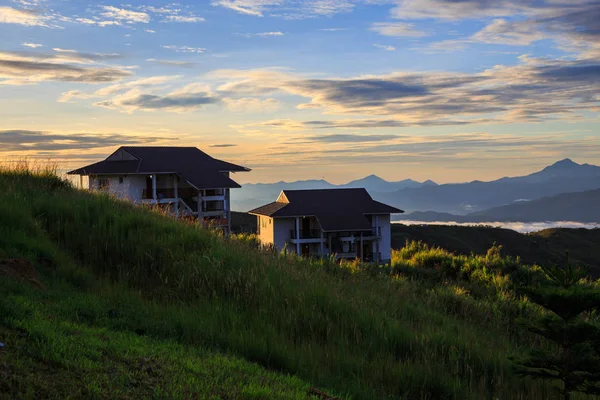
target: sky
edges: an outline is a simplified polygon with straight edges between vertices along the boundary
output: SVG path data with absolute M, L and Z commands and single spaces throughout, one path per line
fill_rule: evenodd
M 324 178 L 334 184 L 374 174 L 388 180 L 412 179 L 445 182 L 487 180 L 530 173 L 563 158 L 600 165 L 600 0 L 217 0 L 169 2 L 158 1 L 0 0 L 0 161 L 31 160 L 58 162 L 63 168 L 78 167 L 103 159 L 121 145 L 196 146 L 214 157 L 251 167 L 253 172 L 235 175 L 240 183 Z

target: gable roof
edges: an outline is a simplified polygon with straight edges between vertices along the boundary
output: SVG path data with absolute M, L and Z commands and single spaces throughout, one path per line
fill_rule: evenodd
M 68 172 L 67 174 L 89 175 L 116 174 L 140 174 L 173 173 L 178 174 L 192 185 L 198 189 L 225 188 L 235 188 L 241 186 L 221 172 L 234 172 L 251 171 L 248 168 L 213 158 L 195 147 L 144 147 L 122 146 L 105 160 Z
M 315 216 L 324 231 L 349 231 L 372 230 L 372 225 L 366 217 L 367 215 L 401 213 L 403 211 L 374 200 L 364 188 L 357 189 L 328 189 L 306 190 L 284 190 L 276 201 L 250 211 L 251 214 L 268 216 L 274 218 L 308 216 Z

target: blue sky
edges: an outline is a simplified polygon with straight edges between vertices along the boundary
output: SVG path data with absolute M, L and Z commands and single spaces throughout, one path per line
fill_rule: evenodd
M 0 149 L 0 160 L 13 160 L 25 157 L 56 160 L 69 167 L 101 159 L 121 144 L 198 146 L 212 155 L 254 168 L 239 181 L 268 181 L 322 178 L 338 183 L 374 173 L 391 180 L 407 178 L 445 182 L 484 179 L 527 173 L 566 156 L 581 162 L 600 163 L 599 111 L 600 99 L 600 3 L 596 0 L 515 0 L 492 2 L 485 0 L 311 0 L 221 0 L 173 3 L 156 1 L 94 2 L 60 0 L 0 0 Z

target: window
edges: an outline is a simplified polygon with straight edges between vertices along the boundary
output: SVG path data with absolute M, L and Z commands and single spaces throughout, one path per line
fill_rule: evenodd
M 102 191 L 107 191 L 109 188 L 109 179 L 105 178 L 99 178 L 98 181 L 98 189 Z

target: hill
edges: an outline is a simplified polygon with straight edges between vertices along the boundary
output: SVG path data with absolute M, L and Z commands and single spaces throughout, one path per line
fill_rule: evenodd
M 600 189 L 600 167 L 587 164 L 578 164 L 569 159 L 565 159 L 532 174 L 520 177 L 504 178 L 488 182 L 475 181 L 467 183 L 445 184 L 434 186 L 424 186 L 417 188 L 409 188 L 390 193 L 378 194 L 377 200 L 399 207 L 407 212 L 418 211 L 431 211 L 463 215 L 491 208 L 512 204 L 516 202 L 533 200 L 558 194 Z
M 600 222 L 600 189 L 573 193 L 565 193 L 553 196 L 544 197 L 539 199 L 488 209 L 481 212 L 468 214 L 468 218 L 492 221 L 519 221 L 524 222 L 547 221 L 566 221 L 589 222 Z
M 551 386 L 514 375 L 507 357 L 528 348 L 545 345 L 516 326 L 513 320 L 538 312 L 513 293 L 516 285 L 540 279 L 539 273 L 492 248 L 483 256 L 459 256 L 415 243 L 393 254 L 392 265 L 380 267 L 347 262 L 339 265 L 328 260 L 310 260 L 258 250 L 253 236 L 222 237 L 215 233 L 103 195 L 77 191 L 50 174 L 6 171 L 0 173 L 0 313 L 0 339 L 5 345 L 0 352 L 0 397 L 17 398 L 157 398 L 322 399 L 334 395 L 355 399 L 553 399 L 557 394 Z
M 400 249 L 404 247 L 407 241 L 422 241 L 432 246 L 437 246 L 459 254 L 485 254 L 488 249 L 495 244 L 502 245 L 505 253 L 513 257 L 520 257 L 526 264 L 564 264 L 565 253 L 569 252 L 569 258 L 572 263 L 588 266 L 595 277 L 600 277 L 600 229 L 568 229 L 554 228 L 526 234 L 507 229 L 479 226 L 420 225 L 414 225 L 392 224 L 392 248 Z
M 430 222 L 444 222 L 448 221 L 461 222 L 534 222 L 557 221 L 596 222 L 600 222 L 600 189 L 571 193 L 563 193 L 558 195 L 545 197 L 530 201 L 521 201 L 508 205 L 488 209 L 464 215 L 458 215 L 431 211 L 423 212 L 414 212 L 409 214 L 395 216 L 394 220 L 410 220 Z
M 373 175 L 341 185 L 335 185 L 323 180 L 313 180 L 290 182 L 280 182 L 268 184 L 246 184 L 240 189 L 232 191 L 232 205 L 238 211 L 245 211 L 273 201 L 283 189 L 321 189 L 341 187 L 365 187 L 374 199 L 410 212 L 419 211 L 429 211 L 462 215 L 483 211 L 490 208 L 509 205 L 564 193 L 570 193 L 600 189 L 600 167 L 588 164 L 579 164 L 569 159 L 564 159 L 529 175 L 517 177 L 506 177 L 489 182 L 475 181 L 464 183 L 437 184 L 430 180 L 419 182 L 409 179 L 393 182 L 387 181 Z M 590 221 L 591 216 L 586 211 L 582 211 L 582 217 Z

